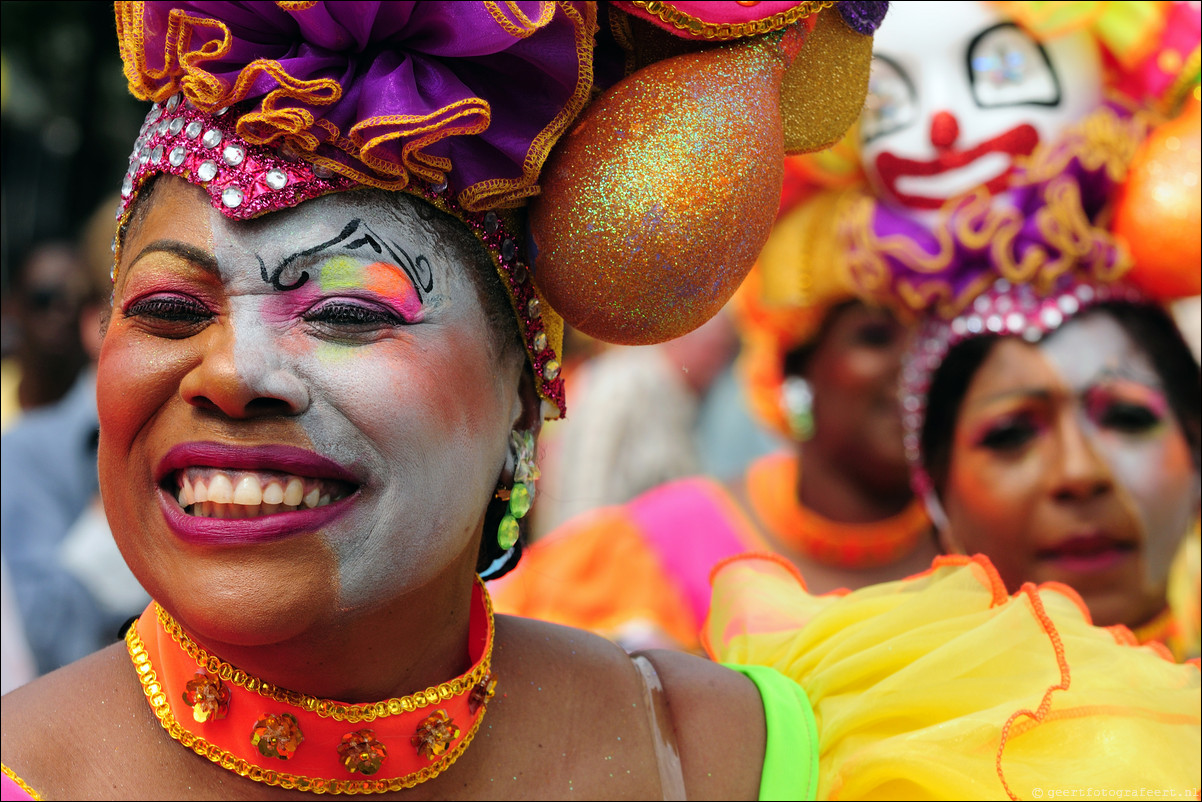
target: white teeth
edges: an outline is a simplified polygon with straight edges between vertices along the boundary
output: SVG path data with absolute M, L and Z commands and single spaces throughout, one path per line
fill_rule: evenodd
M 211 478 L 208 489 L 208 499 L 219 504 L 227 504 L 231 502 L 233 498 L 233 486 L 229 478 L 223 474 L 218 473 Z
M 195 516 L 228 519 L 252 518 L 279 513 L 320 507 L 342 498 L 345 493 L 325 480 L 310 479 L 294 476 L 267 475 L 246 471 L 224 472 L 219 469 L 205 468 L 190 468 L 177 475 L 178 487 L 176 497 L 181 507 Z
M 284 489 L 281 483 L 277 481 L 272 481 L 263 488 L 262 493 L 262 502 L 266 505 L 280 505 L 284 500 Z
M 298 506 L 302 501 L 304 494 L 304 486 L 302 480 L 294 477 L 290 478 L 285 489 L 282 501 L 285 505 L 294 506 Z
M 248 474 L 242 476 L 237 482 L 232 499 L 233 503 L 246 506 L 257 506 L 263 502 L 263 492 L 261 484 L 257 476 Z

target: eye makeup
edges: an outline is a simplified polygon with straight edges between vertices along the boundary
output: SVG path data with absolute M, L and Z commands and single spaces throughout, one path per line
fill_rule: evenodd
M 1098 427 L 1133 434 L 1139 434 L 1158 429 L 1163 425 L 1169 413 L 1168 401 L 1161 391 L 1127 379 L 1118 379 L 1088 388 L 1082 395 L 1082 403 L 1087 417 Z

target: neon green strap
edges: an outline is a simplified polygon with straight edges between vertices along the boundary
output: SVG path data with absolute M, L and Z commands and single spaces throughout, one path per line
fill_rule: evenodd
M 816 720 L 805 692 L 797 683 L 774 669 L 767 666 L 723 664 L 728 668 L 746 676 L 756 684 L 763 700 L 766 726 L 766 747 L 759 796 L 759 800 L 815 800 L 817 792 L 819 747 Z

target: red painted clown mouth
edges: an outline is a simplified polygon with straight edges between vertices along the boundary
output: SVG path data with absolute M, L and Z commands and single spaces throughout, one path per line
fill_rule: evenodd
M 900 191 L 898 185 L 904 178 L 937 176 L 969 167 L 980 160 L 993 154 L 1002 154 L 1005 158 L 1005 167 L 991 178 L 975 183 L 983 186 L 991 194 L 997 194 L 1007 188 L 1016 157 L 1029 155 L 1039 143 L 1039 134 L 1033 126 L 1024 123 L 968 150 L 945 150 L 929 161 L 907 159 L 884 151 L 876 157 L 876 168 L 887 191 L 901 204 L 910 208 L 929 210 L 940 209 L 953 194 L 945 197 L 913 194 Z

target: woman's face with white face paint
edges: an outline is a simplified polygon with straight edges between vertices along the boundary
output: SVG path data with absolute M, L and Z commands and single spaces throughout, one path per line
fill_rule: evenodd
M 522 412 L 519 359 L 498 359 L 477 292 L 458 251 L 404 205 L 395 209 L 362 192 L 326 196 L 251 222 L 230 221 L 211 207 L 204 192 L 173 177 L 161 177 L 142 219 L 132 226 L 124 244 L 113 309 L 99 364 L 100 474 L 106 508 L 121 551 L 147 589 L 200 635 L 248 644 L 284 639 L 332 616 L 373 609 L 438 579 L 452 564 L 473 566 L 483 517 L 505 459 L 509 431 Z
M 984 2 L 906 2 L 894 4 L 874 39 L 874 57 L 866 107 L 860 121 L 861 152 L 864 169 L 878 196 L 917 214 L 932 214 L 949 199 L 983 185 L 991 195 L 1005 192 L 1014 162 L 1097 108 L 1101 100 L 1101 65 L 1096 46 L 1085 33 L 1074 33 L 1040 43 Z
M 1011 336 L 996 343 L 972 378 L 957 417 L 943 498 L 953 544 L 964 552 L 988 554 L 1011 592 L 1025 582 L 1061 581 L 1081 593 L 1097 624 L 1139 626 L 1164 609 L 1167 575 L 1172 556 L 1198 512 L 1198 474 L 1182 429 L 1169 407 L 1164 385 L 1144 351 L 1108 312 L 1096 311 L 1072 320 L 1037 346 Z

